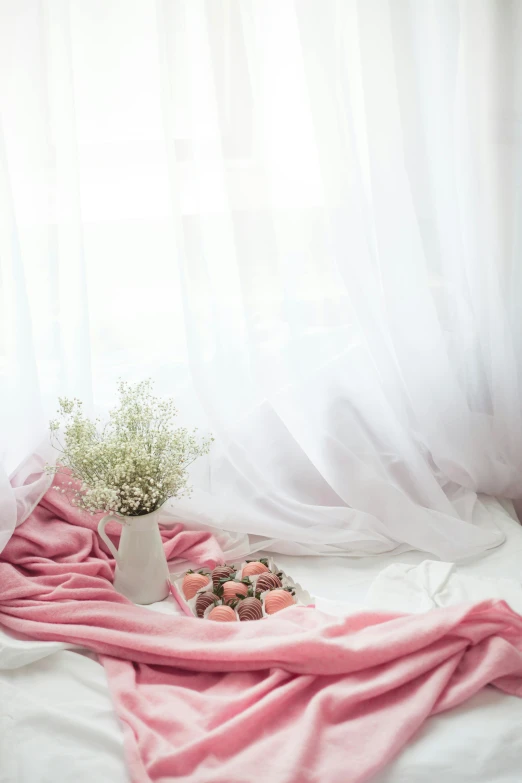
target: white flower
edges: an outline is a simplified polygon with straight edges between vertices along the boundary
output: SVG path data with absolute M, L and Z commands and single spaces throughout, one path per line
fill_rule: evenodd
M 191 492 L 187 486 L 187 466 L 209 449 L 212 439 L 197 441 L 194 434 L 173 425 L 177 413 L 172 400 L 163 400 L 153 396 L 151 380 L 132 385 L 120 381 L 119 388 L 120 404 L 112 411 L 106 428 L 98 429 L 99 420 L 91 421 L 84 415 L 81 402 L 76 399 L 59 398 L 59 413 L 64 423 L 62 457 L 58 467 L 46 466 L 47 473 L 56 473 L 68 469 L 77 483 L 68 482 L 68 491 L 74 504 L 92 513 L 100 511 L 117 511 L 137 515 L 149 513 L 162 505 L 167 498 Z M 60 423 L 55 419 L 50 425 L 52 437 L 56 438 Z M 67 490 L 55 485 L 55 489 L 63 493 Z

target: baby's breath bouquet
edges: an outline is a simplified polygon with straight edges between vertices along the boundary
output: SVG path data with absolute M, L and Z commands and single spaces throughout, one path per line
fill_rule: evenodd
M 47 471 L 53 474 L 64 472 L 69 478 L 68 489 L 54 487 L 60 491 L 69 493 L 73 504 L 89 512 L 110 512 L 126 516 L 141 516 L 155 511 L 169 498 L 187 493 L 187 468 L 197 457 L 208 452 L 212 439 L 198 440 L 195 433 L 174 425 L 177 412 L 172 399 L 156 398 L 152 392 L 152 381 L 146 380 L 133 385 L 120 380 L 118 385 L 119 405 L 110 412 L 108 422 L 102 428 L 99 419 L 91 420 L 84 415 L 82 403 L 79 399 L 59 398 L 59 418 L 50 422 L 51 438 L 61 455 L 57 466 L 47 466 Z M 59 432 L 63 430 L 63 445 Z

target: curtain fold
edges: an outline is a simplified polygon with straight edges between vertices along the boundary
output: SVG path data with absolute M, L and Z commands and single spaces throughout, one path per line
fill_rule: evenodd
M 504 540 L 476 493 L 519 499 L 522 470 L 520 254 L 521 56 L 522 7 L 495 0 L 218 0 L 165 0 L 125 3 L 118 0 L 6 0 L 0 3 L 0 91 L 4 150 L 0 171 L 0 278 L 3 296 L 0 342 L 3 476 L 1 528 L 6 539 L 18 513 L 7 478 L 41 440 L 58 393 L 80 396 L 96 411 L 112 404 L 116 379 L 154 378 L 158 392 L 174 396 L 186 422 L 214 431 L 215 450 L 195 471 L 193 499 L 172 502 L 172 515 L 261 538 L 265 547 L 286 553 L 363 555 L 417 548 L 449 560 L 483 552 Z M 39 495 L 38 471 L 24 470 L 24 495 Z

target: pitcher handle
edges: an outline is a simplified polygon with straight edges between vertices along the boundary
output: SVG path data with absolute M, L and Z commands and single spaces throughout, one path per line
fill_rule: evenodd
M 112 513 L 103 517 L 98 524 L 98 532 L 101 538 L 107 546 L 114 558 L 119 568 L 121 569 L 122 565 L 118 551 L 105 532 L 105 526 L 110 521 L 115 521 L 123 525 L 125 524 L 124 520 L 120 517 Z

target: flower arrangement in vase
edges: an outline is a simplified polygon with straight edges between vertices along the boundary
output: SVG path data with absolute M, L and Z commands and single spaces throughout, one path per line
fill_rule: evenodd
M 84 414 L 82 402 L 77 399 L 59 398 L 59 418 L 50 422 L 51 438 L 60 455 L 57 466 L 46 466 L 49 473 L 65 473 L 69 479 L 66 488 L 54 487 L 70 497 L 72 504 L 92 514 L 107 512 L 98 525 L 99 534 L 116 560 L 114 587 L 136 603 L 145 604 L 164 599 L 168 593 L 168 570 L 158 525 L 159 510 L 167 500 L 190 492 L 188 485 L 188 467 L 200 456 L 208 452 L 213 439 L 198 439 L 195 432 L 174 425 L 177 412 L 172 399 L 154 397 L 151 379 L 136 384 L 118 383 L 119 405 L 110 411 L 107 423 L 102 427 L 99 419 L 91 420 Z M 118 551 L 105 532 L 105 525 L 112 520 L 120 522 L 123 527 Z

